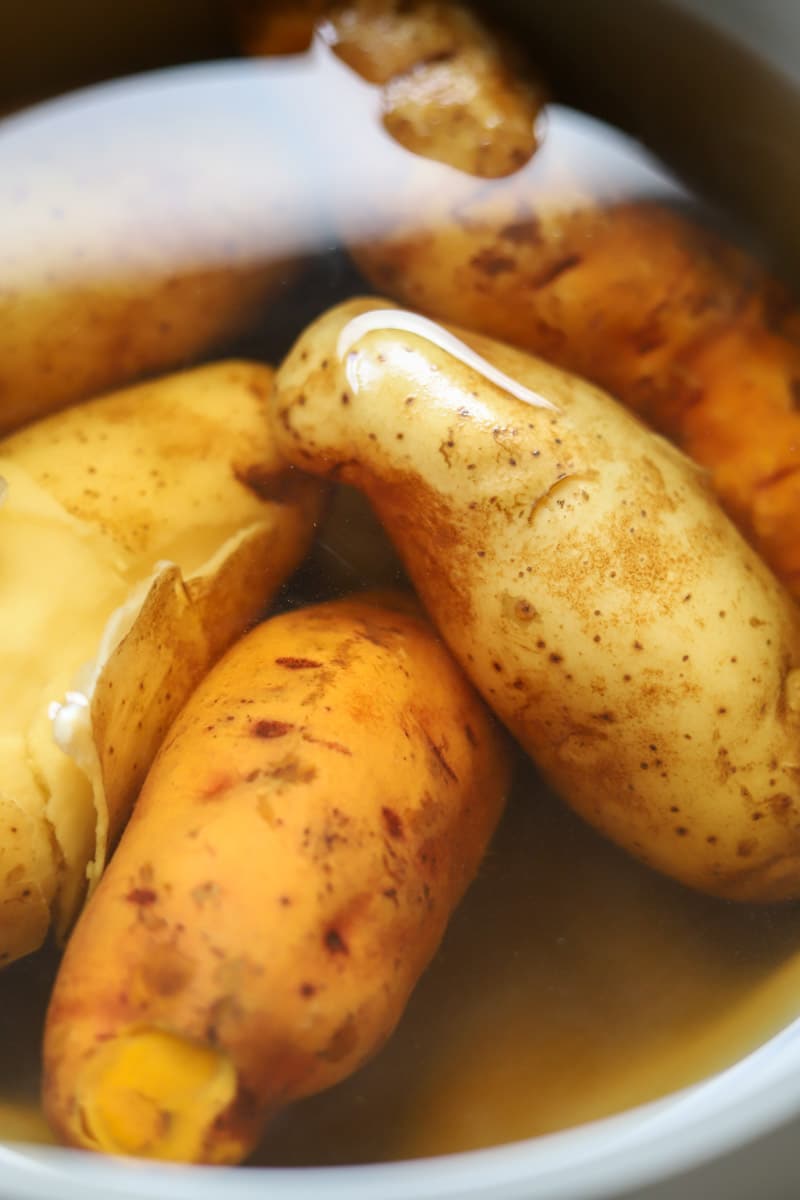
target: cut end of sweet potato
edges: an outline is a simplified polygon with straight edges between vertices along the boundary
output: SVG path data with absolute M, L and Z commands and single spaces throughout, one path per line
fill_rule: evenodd
M 237 1090 L 236 1074 L 230 1058 L 219 1049 L 158 1029 L 142 1029 L 116 1037 L 102 1045 L 86 1066 L 76 1095 L 83 1145 L 106 1153 L 180 1162 L 208 1161 L 211 1148 L 214 1162 L 234 1162 L 241 1158 L 242 1148 L 216 1136 L 215 1121 L 230 1107 Z

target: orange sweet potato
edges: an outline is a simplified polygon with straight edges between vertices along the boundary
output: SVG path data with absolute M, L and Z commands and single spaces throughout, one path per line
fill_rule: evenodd
M 270 1114 L 293 1100 L 335 1084 L 374 1054 L 395 1027 L 413 986 L 437 947 L 453 908 L 476 872 L 501 810 L 509 776 L 507 744 L 434 633 L 411 612 L 404 600 L 349 599 L 287 614 L 264 623 L 229 652 L 189 701 L 164 743 L 115 858 L 72 936 L 53 994 L 45 1037 L 44 1101 L 48 1118 L 65 1142 L 97 1150 L 184 1161 L 234 1162 L 248 1154 Z

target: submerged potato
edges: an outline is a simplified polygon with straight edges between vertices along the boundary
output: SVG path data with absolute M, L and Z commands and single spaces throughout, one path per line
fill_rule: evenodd
M 335 308 L 305 332 L 279 371 L 272 404 L 274 436 L 283 454 L 302 467 L 361 487 L 396 544 L 427 609 L 468 674 L 564 798 L 591 823 L 647 863 L 694 887 L 731 898 L 767 901 L 800 896 L 800 619 L 795 605 L 716 504 L 699 469 L 599 390 L 516 350 L 470 333 L 457 342 L 446 329 L 375 299 L 361 299 Z
M 151 374 L 185 366 L 254 324 L 290 274 L 304 247 L 305 230 L 315 227 L 309 188 L 302 188 L 290 162 L 291 154 L 257 74 L 241 63 L 236 73 L 199 67 L 141 76 L 82 91 L 31 109 L 0 125 L 0 434 L 67 405 Z
M 48 418 L 0 443 L 0 478 L 4 480 L 0 522 L 0 965 L 39 947 L 53 919 L 62 931 L 72 920 L 90 878 L 100 873 L 108 843 L 118 835 L 166 727 L 211 663 L 259 612 L 307 549 L 318 508 L 319 485 L 283 470 L 266 426 L 266 400 L 273 375 L 267 367 L 226 362 L 121 392 Z
M 184 1161 L 236 1162 L 252 1149 L 266 1120 L 286 1104 L 339 1082 L 378 1050 L 398 1022 L 410 992 L 439 944 L 449 917 L 476 872 L 503 806 L 511 760 L 506 740 L 432 629 L 400 598 L 381 594 L 286 613 L 263 624 L 232 648 L 191 697 L 164 741 L 110 867 L 70 939 L 49 1009 L 45 1042 L 44 1102 L 49 1119 L 64 1141 L 94 1150 Z

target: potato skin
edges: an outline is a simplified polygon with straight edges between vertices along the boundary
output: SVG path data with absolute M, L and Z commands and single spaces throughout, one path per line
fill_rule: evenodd
M 195 1158 L 205 1161 L 235 1161 L 251 1149 L 267 1117 L 281 1106 L 339 1081 L 375 1052 L 394 1028 L 416 980 L 435 951 L 453 908 L 476 871 L 502 808 L 510 773 L 507 741 L 432 630 L 398 597 L 351 598 L 271 618 L 238 643 L 200 685 L 174 724 L 155 762 L 115 857 L 72 935 L 53 993 L 45 1039 L 44 1103 L 48 1117 L 61 1138 L 75 1145 L 111 1149 L 92 1138 L 83 1089 L 96 1050 L 131 1030 L 154 1029 L 218 1049 L 235 1065 L 237 1088 L 231 1107 L 199 1132 Z M 142 1143 L 128 1152 L 159 1156 L 159 1147 Z
M 599 390 L 523 353 L 470 333 L 458 335 L 486 359 L 557 405 L 557 412 L 524 405 L 424 337 L 380 327 L 385 302 L 365 298 L 336 308 L 307 330 L 278 372 L 274 401 L 275 438 L 289 459 L 362 488 L 394 541 L 430 615 L 472 680 L 565 799 L 592 824 L 644 861 L 694 887 L 729 898 L 768 901 L 800 896 L 800 622 L 795 604 L 717 506 L 698 468 Z M 336 352 L 340 336 L 351 318 L 375 310 L 374 329 L 357 340 L 343 364 Z
M 0 966 L 40 946 L 53 920 L 61 933 L 70 925 L 91 878 L 102 870 L 106 848 L 120 833 L 160 741 L 192 688 L 228 645 L 255 620 L 307 551 L 322 504 L 318 483 L 284 467 L 266 427 L 266 402 L 272 379 L 270 367 L 228 361 L 122 391 L 44 419 L 0 442 L 0 476 L 9 483 L 0 510 L 0 760 Z M 82 692 L 88 703 L 70 756 L 54 740 L 50 705 Z

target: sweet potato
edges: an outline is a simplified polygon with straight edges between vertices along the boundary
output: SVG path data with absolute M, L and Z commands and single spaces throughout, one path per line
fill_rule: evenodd
M 293 1100 L 330 1086 L 373 1055 L 394 1028 L 417 978 L 435 951 L 454 906 L 475 873 L 501 810 L 510 772 L 506 740 L 436 636 L 399 598 L 353 598 L 272 618 L 236 645 L 199 686 L 174 724 L 154 764 L 115 856 L 70 939 L 53 993 L 45 1036 L 44 1102 L 48 1118 L 64 1141 L 96 1150 L 186 1161 L 233 1162 L 248 1154 L 268 1117 Z
M 284 470 L 266 428 L 266 398 L 273 378 L 270 368 L 243 363 L 222 363 L 107 396 L 45 419 L 0 442 L 0 728 L 0 966 L 39 947 L 53 920 L 62 934 L 72 920 L 91 878 L 101 872 L 108 843 L 117 838 L 164 732 L 204 671 L 257 616 L 308 548 L 321 500 L 317 483 Z
M 800 614 L 795 603 L 717 505 L 699 469 L 595 387 L 525 354 L 474 334 L 458 333 L 373 299 L 361 299 L 333 309 L 304 333 L 278 372 L 272 399 L 275 439 L 285 455 L 303 468 L 361 487 L 394 541 L 426 608 L 469 676 L 565 799 L 595 826 L 644 861 L 691 886 L 730 898 L 768 901 L 800 896 Z

